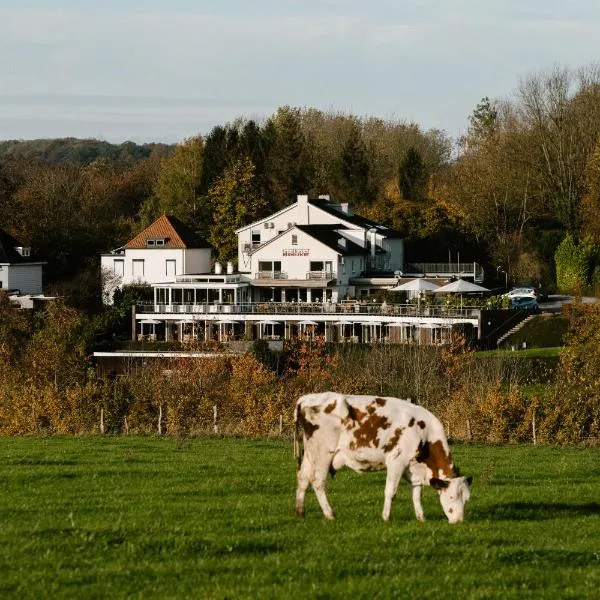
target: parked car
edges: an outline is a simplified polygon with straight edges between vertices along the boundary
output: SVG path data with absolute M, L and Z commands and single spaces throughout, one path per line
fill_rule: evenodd
M 519 288 L 514 288 L 503 296 L 511 298 L 518 297 L 536 297 L 536 291 L 534 287 L 517 287 Z
M 533 296 L 527 295 L 525 296 L 515 296 L 511 297 L 511 305 L 510 305 L 512 309 L 527 310 L 531 310 L 535 311 L 539 310 L 538 300 Z
M 546 293 L 539 288 L 534 286 L 522 286 L 520 287 L 514 288 L 503 296 L 511 298 L 516 297 L 534 297 L 539 302 L 543 302 L 547 301 L 548 297 Z

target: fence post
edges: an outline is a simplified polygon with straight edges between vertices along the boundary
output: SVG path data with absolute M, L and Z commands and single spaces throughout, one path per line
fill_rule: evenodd
M 218 413 L 217 404 L 213 405 L 213 431 L 216 435 L 218 432 Z
M 279 416 L 279 435 L 282 436 L 283 428 L 283 416 L 281 413 Z
M 536 429 L 536 423 L 535 412 L 532 417 L 532 433 L 533 443 L 535 446 L 537 442 Z
M 104 421 L 104 409 L 105 408 L 101 407 L 100 412 L 100 432 L 103 436 L 105 432 Z
M 467 427 L 467 436 L 469 441 L 473 440 L 472 439 L 472 432 L 470 419 L 467 419 L 466 423 Z
M 128 433 L 129 435 L 129 428 L 127 416 L 125 416 L 124 421 L 124 426 L 126 436 Z
M 162 410 L 163 412 L 162 404 L 159 404 L 158 423 L 158 435 L 162 435 Z

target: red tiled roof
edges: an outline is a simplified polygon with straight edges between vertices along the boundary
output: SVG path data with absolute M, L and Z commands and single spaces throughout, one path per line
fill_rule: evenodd
M 194 232 L 187 226 L 173 216 L 163 215 L 127 243 L 124 248 L 133 249 L 148 249 L 147 239 L 165 239 L 165 244 L 159 248 L 175 249 L 198 248 L 210 248 L 210 244 Z

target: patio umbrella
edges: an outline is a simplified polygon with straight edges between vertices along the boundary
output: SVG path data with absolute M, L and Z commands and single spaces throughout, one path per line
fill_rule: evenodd
M 485 292 L 490 291 L 486 288 L 459 278 L 456 280 L 438 288 L 432 292 L 436 294 L 451 293 L 460 294 L 461 300 L 461 306 L 462 308 L 463 294 L 468 293 Z
M 423 278 L 417 278 L 399 285 L 388 288 L 391 291 L 414 291 L 418 292 L 423 291 L 432 291 L 437 289 L 441 287 L 436 284 L 432 283 L 427 280 Z
M 479 285 L 459 278 L 458 279 L 438 288 L 433 291 L 433 293 L 465 293 L 484 292 L 488 292 L 489 289 Z

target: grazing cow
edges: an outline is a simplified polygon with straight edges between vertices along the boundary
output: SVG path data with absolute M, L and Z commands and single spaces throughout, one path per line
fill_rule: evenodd
M 295 448 L 298 465 L 296 501 L 296 514 L 303 517 L 305 493 L 310 482 L 326 519 L 334 519 L 334 514 L 324 492 L 328 472 L 332 474 L 344 466 L 360 472 L 387 469 L 384 504 L 382 516 L 386 521 L 390 518 L 391 507 L 401 476 L 405 477 L 412 485 L 412 497 L 416 518 L 420 521 L 424 520 L 421 498 L 422 485 L 429 485 L 438 491 L 443 510 L 450 523 L 462 522 L 464 518 L 464 507 L 470 496 L 471 478 L 461 477 L 452 461 L 446 436 L 439 420 L 424 408 L 396 398 L 326 392 L 305 395 L 299 398 L 296 409 L 296 440 Z

